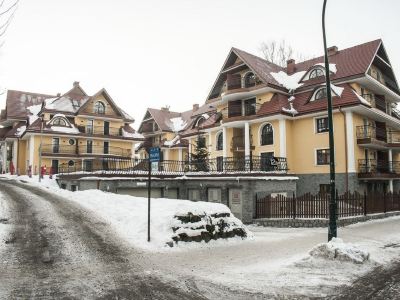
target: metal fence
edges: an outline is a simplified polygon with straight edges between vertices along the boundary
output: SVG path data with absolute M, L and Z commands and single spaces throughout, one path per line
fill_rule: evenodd
M 161 175 L 175 175 L 190 173 L 217 174 L 222 173 L 273 173 L 284 174 L 288 171 L 286 158 L 278 157 L 262 157 L 242 158 L 235 158 L 229 157 L 227 158 L 218 158 L 199 160 L 184 161 L 170 160 L 166 160 L 151 164 L 152 172 Z M 141 159 L 107 158 L 103 158 L 94 160 L 72 161 L 70 163 L 62 164 L 58 167 L 58 170 L 53 170 L 54 173 L 65 174 L 69 174 L 81 172 L 103 174 L 140 174 L 148 171 L 149 164 L 147 159 Z
M 275 196 L 268 196 L 256 199 L 256 218 L 288 218 L 293 219 L 300 218 L 315 219 L 320 218 L 325 219 L 329 219 L 329 206 L 330 194 L 321 194 L 315 195 L 307 194 L 296 197 L 295 195 L 287 197 L 279 194 Z M 382 213 L 400 210 L 400 193 L 371 193 L 367 194 L 353 193 L 347 193 L 341 195 L 337 195 L 337 214 L 339 218 L 358 216 L 377 213 Z

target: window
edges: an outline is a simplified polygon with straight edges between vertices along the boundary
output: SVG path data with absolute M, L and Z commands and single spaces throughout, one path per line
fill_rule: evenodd
M 221 132 L 217 134 L 217 138 L 216 149 L 218 151 L 223 150 L 223 136 L 222 132 Z
M 224 161 L 223 156 L 218 156 L 216 159 L 217 166 L 217 170 L 218 172 L 222 172 L 223 170 L 224 165 Z
M 244 101 L 244 108 L 245 116 L 255 115 L 256 113 L 256 98 L 252 98 Z
M 94 108 L 94 113 L 99 114 L 105 114 L 105 105 L 101 102 L 99 101 L 95 103 Z
M 208 188 L 208 202 L 212 202 L 221 203 L 222 195 L 222 193 L 221 188 Z
M 60 118 L 56 118 L 52 121 L 52 125 L 57 126 L 67 126 L 67 123 L 65 119 L 58 117 Z
M 200 117 L 197 121 L 196 123 L 196 127 L 200 126 L 204 123 L 206 119 L 204 117 Z
M 91 172 L 93 169 L 93 161 L 91 160 L 84 160 L 84 171 L 89 172 Z
M 316 132 L 319 133 L 328 132 L 329 130 L 328 117 L 325 117 L 321 118 L 317 118 L 316 121 Z
M 89 134 L 93 134 L 94 120 L 87 120 L 86 133 Z
M 256 85 L 256 78 L 254 74 L 255 73 L 250 72 L 246 74 L 244 78 L 244 87 L 252 87 Z
M 317 159 L 317 165 L 329 165 L 330 160 L 330 156 L 329 149 L 318 149 L 317 151 L 316 149 Z
M 104 141 L 103 149 L 103 153 L 105 154 L 109 154 L 109 143 L 108 141 Z
M 69 160 L 68 162 L 68 166 L 71 167 L 75 165 L 75 162 L 73 160 Z
M 87 140 L 87 152 L 85 153 L 92 153 L 93 149 L 93 141 L 91 140 Z
M 314 100 L 318 100 L 322 99 L 327 98 L 327 90 L 326 88 L 322 88 L 318 90 L 317 91 L 315 94 Z
M 60 144 L 59 138 L 53 138 L 52 141 L 52 147 L 53 153 L 59 153 L 60 147 L 59 148 Z
M 272 125 L 268 123 L 263 126 L 261 132 L 261 145 L 271 145 L 274 143 L 273 138 L 273 129 Z
M 323 70 L 320 68 L 316 68 L 314 69 L 310 72 L 309 79 L 318 78 L 316 77 L 324 76 L 324 70 Z
M 72 145 L 70 146 L 75 145 L 75 139 L 69 139 L 69 142 L 68 140 L 69 145 Z
M 201 200 L 200 195 L 200 190 L 196 189 L 188 189 L 188 196 L 189 200 L 195 201 L 199 201 Z

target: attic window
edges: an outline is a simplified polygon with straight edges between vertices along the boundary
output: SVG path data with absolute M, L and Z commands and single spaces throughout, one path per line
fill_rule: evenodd
M 200 126 L 204 123 L 206 119 L 202 116 L 197 120 L 195 127 L 199 127 Z
M 322 88 L 318 90 L 317 90 L 314 97 L 314 100 L 318 100 L 322 99 L 327 98 L 327 90 L 326 88 Z
M 313 79 L 319 77 L 324 76 L 324 70 L 320 68 L 316 68 L 312 70 L 309 75 L 309 79 Z
M 67 122 L 64 118 L 60 117 L 55 118 L 52 122 L 52 125 L 55 126 L 62 126 L 66 127 L 67 126 Z
M 105 114 L 105 106 L 102 102 L 98 101 L 97 101 L 94 106 L 94 113 L 99 114 Z
M 252 87 L 256 85 L 256 78 L 254 74 L 255 73 L 250 72 L 248 73 L 244 76 L 244 86 L 245 88 L 250 87 Z

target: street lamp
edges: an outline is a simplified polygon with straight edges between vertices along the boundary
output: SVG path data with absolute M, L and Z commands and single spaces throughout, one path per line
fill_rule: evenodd
M 335 175 L 334 140 L 333 127 L 332 99 L 330 78 L 329 63 L 327 51 L 326 37 L 325 28 L 325 13 L 327 0 L 324 0 L 323 6 L 322 19 L 323 40 L 324 44 L 325 71 L 326 84 L 328 105 L 328 115 L 329 137 L 329 144 L 330 166 L 330 191 L 329 214 L 329 222 L 328 237 L 328 241 L 337 236 L 336 209 Z
M 42 145 L 43 129 L 43 118 L 41 115 L 40 120 L 41 126 L 40 133 L 40 137 L 39 154 L 39 182 L 41 182 L 41 177 L 42 173 L 41 171 L 42 149 Z

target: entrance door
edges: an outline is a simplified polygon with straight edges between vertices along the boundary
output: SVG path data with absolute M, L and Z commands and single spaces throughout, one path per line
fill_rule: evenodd
M 52 166 L 51 164 L 52 169 L 52 173 L 54 174 L 58 174 L 59 166 L 59 161 L 57 160 L 52 160 Z
M 104 121 L 104 135 L 109 135 L 110 131 L 109 133 L 109 127 L 110 125 L 108 121 Z

